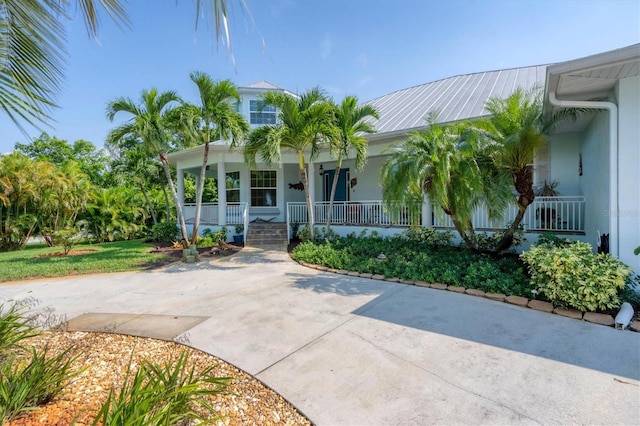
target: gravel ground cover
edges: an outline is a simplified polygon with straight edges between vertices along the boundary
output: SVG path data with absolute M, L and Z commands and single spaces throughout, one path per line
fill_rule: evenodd
M 178 358 L 183 351 L 189 351 L 189 364 L 199 367 L 215 365 L 214 376 L 233 378 L 229 387 L 230 393 L 212 396 L 209 402 L 223 417 L 213 424 L 221 425 L 312 425 L 309 421 L 282 397 L 248 374 L 213 356 L 177 343 L 116 334 L 54 331 L 47 331 L 22 343 L 36 347 L 48 347 L 51 355 L 73 346 L 73 355 L 80 354 L 74 366 L 81 374 L 65 387 L 63 393 L 45 406 L 8 423 L 9 426 L 44 425 L 70 425 L 75 420 L 75 425 L 90 425 L 112 386 L 117 389 L 123 384 L 129 361 L 134 372 L 143 359 L 162 364 Z

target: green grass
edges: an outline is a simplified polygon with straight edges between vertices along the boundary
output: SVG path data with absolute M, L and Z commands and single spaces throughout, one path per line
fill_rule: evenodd
M 154 247 L 139 240 L 100 244 L 86 244 L 74 246 L 71 253 L 83 250 L 93 250 L 86 253 L 74 255 L 46 257 L 46 255 L 62 251 L 61 247 L 48 247 L 43 244 L 29 244 L 23 250 L 0 253 L 0 282 L 45 277 L 57 277 L 71 275 L 110 272 L 119 272 L 144 269 L 167 260 L 167 255 L 148 253 Z

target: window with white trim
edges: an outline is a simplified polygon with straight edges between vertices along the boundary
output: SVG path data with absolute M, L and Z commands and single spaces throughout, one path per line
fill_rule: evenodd
M 272 124 L 276 124 L 276 110 L 274 106 L 266 104 L 263 100 L 250 100 L 250 123 L 257 125 Z
M 240 171 L 235 171 L 233 172 L 226 172 L 226 201 L 229 203 L 236 203 L 240 202 Z
M 276 207 L 277 183 L 277 170 L 251 170 L 251 207 Z

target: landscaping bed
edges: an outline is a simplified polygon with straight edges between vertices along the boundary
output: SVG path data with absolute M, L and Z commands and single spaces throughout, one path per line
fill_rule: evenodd
M 73 365 L 73 370 L 82 372 L 65 386 L 61 394 L 45 405 L 6 424 L 11 426 L 52 425 L 70 425 L 75 418 L 77 425 L 91 425 L 101 404 L 105 401 L 111 387 L 119 388 L 125 380 L 127 367 L 131 361 L 132 375 L 143 360 L 159 363 L 177 359 L 184 350 L 188 352 L 188 368 L 194 365 L 200 370 L 214 365 L 213 373 L 217 377 L 232 377 L 228 388 L 230 392 L 206 397 L 211 406 L 215 408 L 216 414 L 223 416 L 213 424 L 226 425 L 311 425 L 309 421 L 284 399 L 252 376 L 215 357 L 176 343 L 116 334 L 52 331 L 23 341 L 24 345 L 36 348 L 48 347 L 48 354 L 52 356 L 72 346 L 71 356 L 80 355 Z

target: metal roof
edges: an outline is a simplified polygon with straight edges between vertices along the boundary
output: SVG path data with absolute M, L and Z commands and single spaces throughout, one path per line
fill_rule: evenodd
M 386 134 L 404 132 L 414 129 L 426 127 L 425 118 L 430 111 L 438 111 L 438 121 L 444 123 L 480 117 L 488 114 L 484 107 L 485 102 L 491 97 L 507 98 L 516 88 L 530 89 L 536 86 L 543 87 L 546 74 L 546 65 L 535 66 L 476 73 L 456 76 L 397 91 L 367 102 L 378 110 L 380 120 L 371 120 L 377 131 L 377 137 L 382 137 Z

